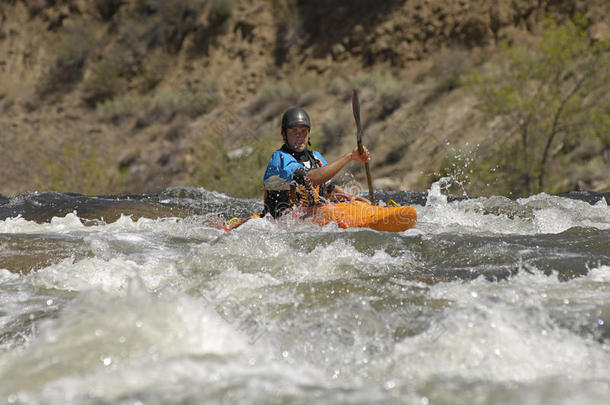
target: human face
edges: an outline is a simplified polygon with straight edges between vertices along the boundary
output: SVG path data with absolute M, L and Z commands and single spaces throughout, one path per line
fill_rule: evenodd
M 290 148 L 296 152 L 300 152 L 304 151 L 307 147 L 309 139 L 309 127 L 302 125 L 298 125 L 287 130 L 287 143 Z

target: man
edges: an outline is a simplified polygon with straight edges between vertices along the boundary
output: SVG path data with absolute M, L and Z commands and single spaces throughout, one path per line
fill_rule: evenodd
M 268 213 L 277 218 L 286 210 L 294 206 L 311 206 L 321 203 L 326 199 L 335 200 L 340 196 L 370 202 L 366 199 L 353 195 L 332 182 L 332 178 L 352 160 L 363 163 L 370 161 L 370 155 L 368 150 L 365 146 L 361 155 L 357 148 L 328 164 L 319 152 L 308 150 L 311 125 L 308 114 L 302 108 L 290 108 L 282 116 L 281 131 L 284 143 L 282 147 L 274 152 L 264 174 L 265 202 L 265 208 L 263 215 Z

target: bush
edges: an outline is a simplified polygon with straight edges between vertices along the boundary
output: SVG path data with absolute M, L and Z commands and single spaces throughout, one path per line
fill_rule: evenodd
M 82 98 L 85 103 L 91 107 L 95 106 L 99 103 L 107 100 L 124 91 L 127 87 L 127 80 L 124 75 L 124 65 L 119 53 L 117 53 L 103 59 L 96 63 L 92 64 L 86 74 L 83 86 Z
M 77 21 L 76 23 L 62 28 L 58 33 L 51 46 L 51 52 L 56 56 L 49 64 L 49 68 L 43 75 L 36 89 L 38 94 L 43 97 L 56 93 L 65 93 L 73 89 L 75 85 L 83 78 L 83 69 L 91 49 L 95 47 L 95 42 L 91 26 L 82 21 Z
M 574 163 L 569 154 L 582 141 L 581 137 L 596 133 L 604 133 L 603 120 L 596 119 L 608 107 L 610 90 L 610 78 L 607 68 L 610 64 L 610 41 L 591 43 L 587 37 L 585 23 L 577 18 L 573 23 L 560 26 L 548 20 L 540 44 L 532 48 L 505 46 L 492 70 L 473 73 L 470 82 L 481 101 L 479 108 L 491 118 L 498 118 L 503 126 L 493 135 L 492 152 L 488 157 L 499 166 L 506 185 L 505 192 L 512 191 L 518 194 L 529 194 L 545 191 L 553 192 L 566 191 L 551 185 L 567 177 Z
M 139 119 L 139 126 L 147 126 L 153 123 L 160 122 L 167 122 L 174 118 L 177 114 L 183 114 L 192 118 L 208 112 L 219 103 L 220 97 L 216 89 L 212 87 L 206 91 L 161 92 L 155 96 L 128 96 L 115 100 L 107 100 L 98 104 L 95 110 L 101 118 L 117 121 L 123 118 L 138 115 Z
M 116 13 L 124 2 L 124 0 L 93 0 L 94 6 L 100 17 L 104 20 L 110 20 Z
M 608 102 L 608 106 L 604 110 L 598 111 L 594 114 L 593 119 L 593 125 L 589 130 L 591 135 L 592 135 L 600 140 L 602 145 L 602 153 L 608 165 L 610 166 L 610 102 Z
M 168 54 L 162 50 L 158 49 L 150 53 L 146 58 L 143 65 L 143 70 L 140 78 L 139 79 L 139 89 L 144 92 L 147 92 L 153 89 L 161 82 L 172 63 L 173 59 Z
M 470 69 L 473 63 L 470 59 L 471 53 L 462 48 L 456 47 L 457 48 L 444 49 L 439 52 L 434 59 L 434 64 L 426 76 L 430 76 L 434 83 L 434 87 L 423 103 L 423 107 L 432 103 L 442 96 L 461 86 L 462 84 L 462 77 L 465 72 Z
M 101 102 L 96 105 L 96 111 L 99 116 L 104 119 L 109 119 L 115 121 L 131 116 L 140 111 L 145 111 L 149 109 L 153 101 L 151 97 L 141 96 L 127 96 L 114 100 L 108 100 Z
M 262 181 L 265 169 L 277 142 L 277 135 L 266 133 L 261 136 L 249 139 L 241 147 L 241 153 L 230 154 L 231 150 L 222 133 L 222 132 L 207 133 L 194 152 L 199 166 L 197 170 L 199 174 L 195 176 L 197 183 L 207 189 L 222 192 L 235 197 L 262 197 L 263 189 Z
M 260 88 L 255 99 L 247 110 L 252 114 L 260 113 L 269 105 L 280 101 L 284 101 L 282 107 L 286 105 L 298 105 L 303 95 L 319 87 L 319 82 L 315 75 L 300 76 L 296 79 L 288 81 L 266 81 Z M 263 119 L 269 119 L 276 115 L 278 111 L 273 111 Z
M 159 46 L 171 53 L 177 53 L 181 48 L 185 37 L 196 29 L 199 17 L 203 10 L 206 2 L 205 0 L 192 0 L 188 1 L 180 0 L 136 0 L 136 15 L 131 16 L 132 21 L 128 23 L 142 24 L 145 26 L 143 35 L 139 39 L 144 41 L 150 50 Z
M 217 105 L 219 101 L 219 94 L 215 91 L 203 91 L 201 92 L 187 91 L 175 92 L 161 93 L 155 97 L 149 113 L 159 117 L 165 117 L 167 120 L 177 114 L 184 114 L 191 118 L 195 117 L 210 111 L 213 107 Z
M 124 177 L 119 171 L 118 167 L 111 154 L 107 153 L 106 149 L 97 144 L 95 140 L 79 138 L 73 135 L 58 149 L 57 153 L 52 153 L 53 157 L 48 157 L 44 160 L 42 170 L 37 172 L 37 176 L 34 187 L 38 189 L 49 189 L 60 192 L 74 192 L 93 195 L 103 193 L 116 193 L 121 191 L 124 183 Z
M 233 0 L 208 0 L 208 20 L 211 26 L 217 26 L 222 24 L 230 18 L 232 14 Z

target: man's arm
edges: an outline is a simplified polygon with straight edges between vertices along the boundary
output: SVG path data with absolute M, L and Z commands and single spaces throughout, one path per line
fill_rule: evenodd
M 352 160 L 357 161 L 362 163 L 370 161 L 370 154 L 367 148 L 363 146 L 363 152 L 361 156 L 357 148 L 350 153 L 346 154 L 329 164 L 312 170 L 308 171 L 306 176 L 314 186 L 324 183 L 332 178 Z

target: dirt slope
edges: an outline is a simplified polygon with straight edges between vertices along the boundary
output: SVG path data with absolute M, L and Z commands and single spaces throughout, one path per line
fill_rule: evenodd
M 223 171 L 226 152 L 257 140 L 271 151 L 280 142 L 278 119 L 285 108 L 296 104 L 306 106 L 314 122 L 312 137 L 315 145 L 331 159 L 352 148 L 354 127 L 349 100 L 351 87 L 359 86 L 367 141 L 373 154 L 372 168 L 379 186 L 400 189 L 424 189 L 434 178 L 442 159 L 456 147 L 476 144 L 486 137 L 491 124 L 476 109 L 477 98 L 454 82 L 464 70 L 488 57 L 502 40 L 515 43 L 535 41 L 539 24 L 548 14 L 560 22 L 580 13 L 590 20 L 590 38 L 608 38 L 610 3 L 606 0 L 579 1 L 465 0 L 352 1 L 301 2 L 285 0 L 249 0 L 229 2 L 218 0 L 165 1 L 143 0 L 0 0 L 0 194 L 11 195 L 34 189 L 57 189 L 89 193 L 157 191 L 178 184 L 204 185 L 233 193 L 223 182 Z M 599 175 L 584 186 L 600 191 L 610 190 L 608 176 Z M 362 180 L 362 172 L 352 167 L 356 180 Z M 258 165 L 240 168 L 245 173 Z

